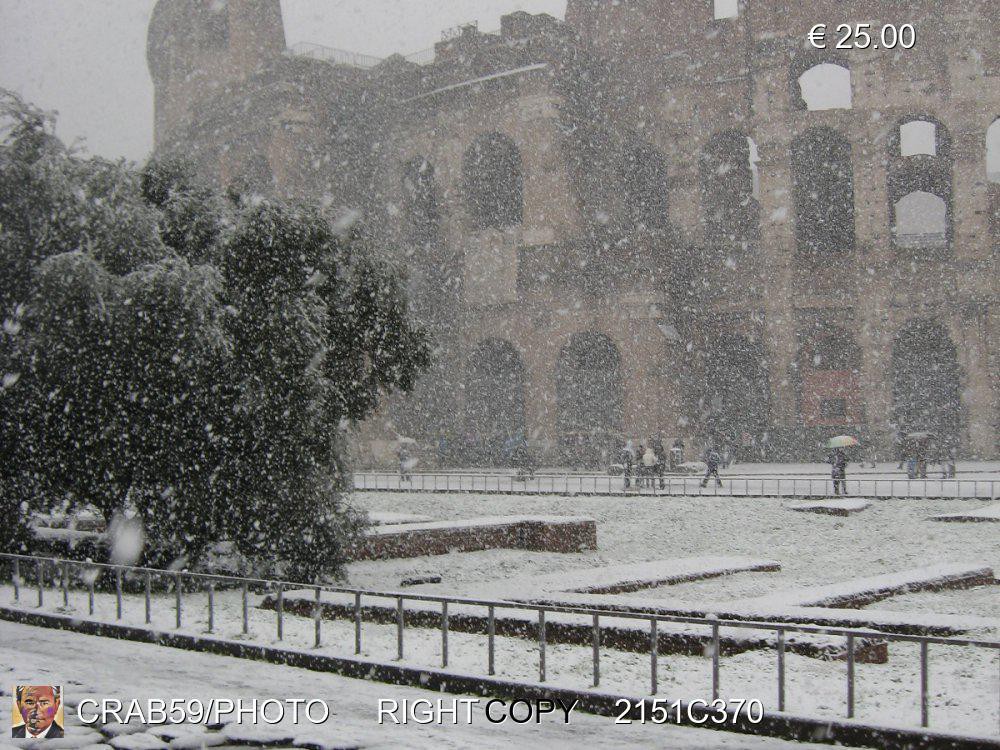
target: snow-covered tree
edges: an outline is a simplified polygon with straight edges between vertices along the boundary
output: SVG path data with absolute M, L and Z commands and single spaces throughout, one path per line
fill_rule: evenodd
M 155 564 L 197 559 L 211 541 L 227 536 L 257 569 L 309 580 L 337 573 L 364 521 L 346 504 L 343 427 L 370 414 L 385 391 L 409 389 L 429 358 L 425 334 L 410 323 L 401 285 L 359 233 L 338 235 L 316 209 L 248 201 L 233 204 L 195 179 L 190 169 L 175 161 L 151 162 L 139 173 L 124 164 L 77 157 L 51 136 L 51 120 L 11 95 L 4 98 L 6 130 L 0 149 L 0 242 L 9 283 L 0 299 L 5 320 L 0 343 L 0 437 L 4 448 L 0 492 L 5 518 L 22 519 L 0 537 L 3 548 L 23 548 L 27 513 L 54 505 L 95 504 L 109 521 L 118 511 L 134 511 L 145 523 L 145 561 Z

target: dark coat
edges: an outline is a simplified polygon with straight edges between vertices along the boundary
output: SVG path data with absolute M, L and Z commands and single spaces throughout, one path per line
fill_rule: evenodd
M 64 730 L 58 723 L 54 722 L 49 728 L 48 732 L 43 739 L 56 738 L 64 738 Z M 12 728 L 11 733 L 11 738 L 26 738 L 26 725 L 22 725 Z
M 831 458 L 832 470 L 833 476 L 842 478 L 846 474 L 847 460 L 846 454 L 842 452 L 835 452 Z

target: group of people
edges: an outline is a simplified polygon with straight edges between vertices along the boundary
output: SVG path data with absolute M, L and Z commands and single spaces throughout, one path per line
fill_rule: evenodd
M 678 463 L 683 460 L 683 441 L 679 439 L 675 440 L 669 457 L 661 437 L 650 438 L 648 443 L 636 445 L 631 439 L 627 440 L 622 450 L 621 461 L 624 471 L 624 485 L 626 489 L 632 486 L 633 479 L 637 488 L 645 487 L 654 488 L 658 481 L 660 488 L 665 487 L 665 473 L 669 465 Z
M 909 479 L 928 478 L 928 464 L 936 463 L 940 465 L 942 479 L 955 478 L 957 473 L 956 462 L 956 452 L 953 447 L 939 453 L 933 461 L 928 459 L 928 451 L 917 449 L 904 452 L 901 456 L 897 469 L 905 468 Z

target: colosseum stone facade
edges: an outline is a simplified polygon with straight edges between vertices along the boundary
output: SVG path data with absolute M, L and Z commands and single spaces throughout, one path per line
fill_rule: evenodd
M 149 27 L 148 59 L 156 90 L 156 151 L 189 155 L 211 179 L 285 197 L 320 201 L 331 210 L 360 209 L 368 229 L 406 268 L 414 309 L 434 335 L 437 363 L 410 398 L 393 400 L 382 417 L 448 462 L 501 463 L 522 435 L 550 461 L 597 465 L 610 459 L 624 437 L 722 441 L 769 458 L 816 456 L 825 436 L 848 432 L 888 455 L 896 432 L 931 430 L 965 457 L 999 456 L 1000 374 L 1000 165 L 1000 116 L 1000 11 L 993 0 L 852 1 L 569 0 L 565 21 L 520 12 L 505 16 L 496 34 L 469 25 L 447 33 L 430 56 L 371 58 L 312 46 L 286 50 L 279 0 L 159 0 Z M 912 25 L 917 34 L 912 49 L 841 49 L 816 50 L 806 36 L 815 24 Z

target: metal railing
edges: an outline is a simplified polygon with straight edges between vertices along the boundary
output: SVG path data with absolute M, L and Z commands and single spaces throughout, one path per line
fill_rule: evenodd
M 299 42 L 287 48 L 286 54 L 293 57 L 304 57 L 337 64 L 366 69 L 373 68 L 382 62 L 383 58 L 372 55 L 334 48 L 323 45 L 307 42 Z
M 765 476 L 712 478 L 707 482 L 700 476 L 631 477 L 628 487 L 622 475 L 568 473 L 562 474 L 539 473 L 529 476 L 498 473 L 454 472 L 406 473 L 354 471 L 354 490 L 405 490 L 410 491 L 504 493 L 513 494 L 697 496 L 712 496 L 814 498 L 836 496 L 833 479 L 826 477 L 771 477 Z M 844 479 L 839 489 L 841 497 L 885 497 L 997 499 L 1000 483 L 993 479 L 861 479 Z
M 62 606 L 68 609 L 74 569 L 88 596 L 88 614 L 94 616 L 95 586 L 100 575 L 113 576 L 116 620 L 124 619 L 125 576 L 142 582 L 145 624 L 152 623 L 152 586 L 154 579 L 166 580 L 174 593 L 175 628 L 183 628 L 185 586 L 204 592 L 208 633 L 215 632 L 215 588 L 222 584 L 241 590 L 242 636 L 250 636 L 249 593 L 251 586 L 274 592 L 275 632 L 278 641 L 284 637 L 284 592 L 291 590 L 314 591 L 314 647 L 322 646 L 323 592 L 353 595 L 354 654 L 362 653 L 362 599 L 387 599 L 395 603 L 396 650 L 399 661 L 404 659 L 405 601 L 440 604 L 441 666 L 448 667 L 449 606 L 486 608 L 486 674 L 496 674 L 496 610 L 517 610 L 537 613 L 538 682 L 546 682 L 546 615 L 555 613 L 584 616 L 591 620 L 592 687 L 600 686 L 601 639 L 601 618 L 648 622 L 650 665 L 650 694 L 656 695 L 659 687 L 660 623 L 705 626 L 711 639 L 711 701 L 719 699 L 721 692 L 721 649 L 720 632 L 722 628 L 761 630 L 775 633 L 777 699 L 778 711 L 785 711 L 786 698 L 785 659 L 787 634 L 794 633 L 843 637 L 846 642 L 845 694 L 847 718 L 854 718 L 856 706 L 855 676 L 856 644 L 858 638 L 920 645 L 920 727 L 930 727 L 931 691 L 929 661 L 930 645 L 991 649 L 1000 655 L 1000 641 L 888 633 L 870 629 L 831 627 L 775 622 L 672 615 L 624 609 L 618 610 L 469 598 L 293 582 L 275 579 L 251 578 L 78 561 L 67 559 L 0 553 L 0 558 L 10 563 L 14 600 L 19 604 L 26 581 L 33 581 L 39 609 L 45 605 L 46 572 L 57 571 Z M 31 568 L 32 573 L 22 578 L 22 568 Z

